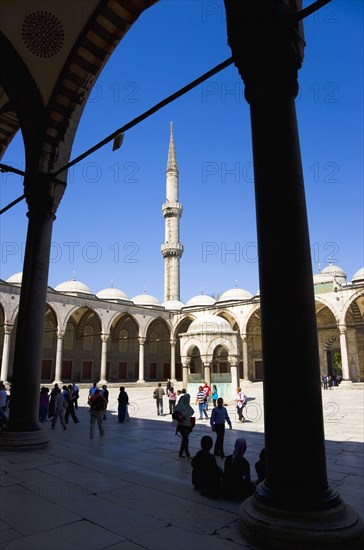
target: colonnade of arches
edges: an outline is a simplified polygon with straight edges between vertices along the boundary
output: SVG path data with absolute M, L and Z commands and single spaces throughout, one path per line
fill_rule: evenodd
M 232 332 L 228 336 L 204 333 L 189 337 L 188 328 L 197 315 L 193 312 L 187 313 L 176 322 L 169 315 L 159 316 L 150 314 L 147 324 L 140 321 L 140 316 L 131 312 L 114 312 L 107 325 L 102 321 L 103 311 L 89 307 L 71 305 L 66 317 L 61 320 L 58 304 L 47 303 L 44 326 L 41 383 L 77 381 L 86 383 L 94 381 L 117 382 L 144 382 L 168 379 L 199 382 L 205 379 L 227 382 L 244 380 L 259 381 L 263 376 L 260 312 L 259 304 L 255 305 L 246 319 L 245 325 L 237 319 L 233 308 L 215 312 L 218 318 L 222 318 L 228 322 Z M 364 297 L 362 292 L 353 297 L 342 318 L 338 319 L 330 305 L 322 300 L 316 300 L 316 311 L 321 371 L 334 374 L 339 364 L 339 374 L 354 382 L 364 380 L 364 324 L 358 301 Z M 11 382 L 17 320 L 17 306 L 11 311 L 0 303 L 0 345 L 1 379 Z M 181 333 L 186 343 L 186 351 L 181 352 Z M 285 335 L 282 333 L 281 347 L 285 354 Z M 294 306 L 287 309 L 287 315 L 294 315 Z M 297 333 L 297 354 L 300 346 L 300 335 Z M 231 337 L 236 341 L 233 348 L 230 344 Z M 234 368 L 237 374 L 231 378 Z M 205 349 L 208 343 L 208 354 Z

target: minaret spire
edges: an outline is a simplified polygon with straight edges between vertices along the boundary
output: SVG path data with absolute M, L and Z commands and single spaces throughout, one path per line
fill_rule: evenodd
M 164 301 L 176 300 L 180 301 L 180 259 L 183 253 L 183 246 L 179 241 L 179 220 L 182 214 L 183 209 L 178 197 L 179 193 L 179 173 L 177 164 L 173 132 L 173 123 L 170 121 L 170 136 L 167 165 L 166 174 L 166 201 L 162 206 L 162 210 L 165 221 L 165 241 L 160 248 L 165 261 L 164 280 Z

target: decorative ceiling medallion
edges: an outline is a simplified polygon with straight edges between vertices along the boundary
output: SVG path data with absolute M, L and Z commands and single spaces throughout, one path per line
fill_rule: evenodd
M 29 14 L 25 19 L 22 26 L 22 37 L 26 47 L 30 52 L 39 57 L 46 58 L 55 56 L 62 48 L 64 40 L 64 31 L 61 23 L 56 16 L 49 12 L 41 10 Z

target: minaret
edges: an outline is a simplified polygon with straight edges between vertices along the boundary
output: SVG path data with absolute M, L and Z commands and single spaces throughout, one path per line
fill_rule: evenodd
M 166 202 L 162 205 L 162 210 L 165 221 L 165 242 L 161 246 L 161 251 L 165 261 L 164 280 L 164 301 L 175 300 L 180 300 L 180 259 L 183 253 L 183 246 L 179 241 L 179 222 L 183 209 L 178 199 L 179 174 L 177 165 L 173 134 L 173 127 L 171 121 L 170 126 L 170 137 L 168 157 L 166 173 Z

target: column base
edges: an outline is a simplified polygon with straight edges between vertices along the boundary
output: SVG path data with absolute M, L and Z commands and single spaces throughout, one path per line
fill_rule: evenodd
M 260 501 L 254 495 L 243 502 L 239 509 L 239 523 L 241 531 L 245 538 L 259 549 L 281 549 L 317 550 L 350 548 L 352 550 L 364 547 L 364 524 L 356 512 L 342 501 L 330 509 L 310 512 L 292 512 L 268 506 Z
M 107 385 L 108 383 L 106 379 L 101 379 L 100 381 L 99 379 L 98 386 Z
M 353 389 L 353 382 L 350 380 L 342 380 L 339 385 L 338 388 L 339 389 Z
M 145 380 L 143 379 L 138 379 L 137 382 L 138 384 L 143 383 L 145 383 Z
M 52 386 L 55 386 L 53 385 L 58 384 L 59 387 L 61 388 L 63 385 L 63 381 L 59 380 L 55 380 L 52 382 Z
M 28 431 L 12 431 L 4 429 L 0 431 L 0 450 L 16 451 L 37 450 L 46 448 L 50 445 L 50 441 L 45 430 L 43 429 Z

